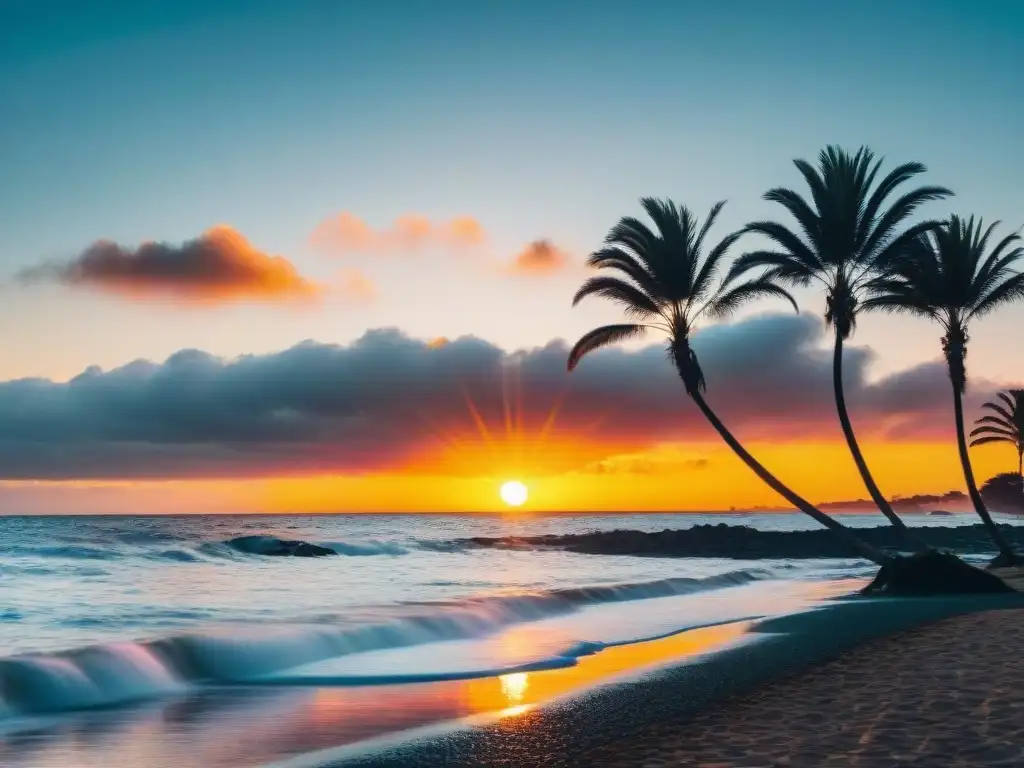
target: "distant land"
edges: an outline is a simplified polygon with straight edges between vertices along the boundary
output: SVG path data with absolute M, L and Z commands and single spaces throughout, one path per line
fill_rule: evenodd
M 940 495 L 921 494 L 904 497 L 896 495 L 889 501 L 896 512 L 911 513 L 917 512 L 926 513 L 939 510 L 951 512 L 968 512 L 974 510 L 966 493 L 952 490 Z M 869 499 L 858 499 L 818 503 L 819 510 L 830 512 L 878 512 L 875 503 Z M 752 511 L 793 511 L 788 508 L 782 509 L 778 507 L 761 506 L 754 507 Z
M 972 510 L 969 499 L 965 493 L 958 491 L 952 490 L 944 494 L 938 495 L 922 494 L 905 497 L 895 496 L 889 501 L 896 512 L 929 512 L 935 509 L 939 509 L 954 512 L 964 512 Z M 820 509 L 824 511 L 876 511 L 877 507 L 872 500 L 859 499 L 851 501 L 826 502 L 819 505 Z

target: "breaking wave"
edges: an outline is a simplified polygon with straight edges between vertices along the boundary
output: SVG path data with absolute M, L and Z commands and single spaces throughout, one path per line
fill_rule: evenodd
M 51 654 L 29 654 L 0 659 L 0 715 L 8 717 L 39 714 L 111 705 L 180 693 L 194 686 L 209 684 L 297 684 L 286 672 L 302 665 L 354 653 L 410 646 L 442 641 L 485 637 L 513 625 L 568 614 L 592 605 L 672 596 L 741 585 L 772 576 L 767 570 L 739 570 L 702 579 L 684 578 L 467 598 L 459 601 L 412 604 L 413 614 L 385 623 L 350 627 L 305 625 L 261 629 L 259 633 L 225 630 L 176 635 L 148 642 L 113 643 Z M 603 648 L 600 643 L 582 643 L 549 657 L 533 660 L 522 669 L 572 664 L 575 657 Z M 334 684 L 344 684 L 346 680 L 334 678 Z M 487 669 L 473 675 L 490 674 Z

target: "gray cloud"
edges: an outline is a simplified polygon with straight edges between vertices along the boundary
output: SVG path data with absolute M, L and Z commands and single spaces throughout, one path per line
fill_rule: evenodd
M 307 342 L 277 353 L 224 360 L 197 350 L 181 350 L 161 364 L 139 361 L 105 372 L 93 367 L 66 383 L 29 379 L 0 383 L 0 479 L 179 477 L 374 471 L 402 466 L 443 447 L 443 433 L 459 432 L 478 441 L 467 397 L 494 432 L 503 433 L 506 403 L 521 402 L 526 435 L 535 435 L 559 403 L 554 435 L 581 435 L 595 443 L 640 448 L 657 442 L 716 439 L 685 395 L 659 345 L 636 351 L 608 350 L 589 357 L 571 376 L 565 372 L 566 342 L 554 341 L 541 348 L 508 353 L 478 338 L 465 337 L 441 344 L 411 339 L 395 329 L 372 330 L 348 347 Z M 741 439 L 787 441 L 814 437 L 838 438 L 830 380 L 831 355 L 820 319 L 810 316 L 768 315 L 700 331 L 694 340 L 708 380 L 708 399 Z M 866 375 L 872 355 L 865 347 L 850 347 L 846 356 L 847 389 L 856 428 L 865 436 L 907 440 L 950 436 L 950 387 L 941 364 L 926 364 L 869 384 Z M 993 385 L 974 381 L 968 401 L 969 410 L 992 395 Z

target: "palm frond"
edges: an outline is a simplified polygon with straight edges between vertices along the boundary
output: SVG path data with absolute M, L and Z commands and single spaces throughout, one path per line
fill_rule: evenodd
M 1011 412 L 1004 407 L 994 402 L 987 402 L 980 406 L 984 409 L 992 410 L 1004 418 L 1013 423 L 1014 418 Z
M 749 224 L 741 231 L 744 233 L 759 234 L 769 239 L 783 249 L 785 253 L 789 254 L 795 262 L 802 264 L 808 272 L 817 272 L 824 269 L 824 264 L 811 247 L 785 225 L 769 221 L 757 221 Z
M 629 249 L 634 254 L 642 260 L 646 262 L 645 256 L 658 248 L 658 238 L 643 222 L 636 218 L 627 216 L 620 219 L 609 231 L 604 240 L 605 244 Z M 644 265 L 650 267 L 649 263 Z
M 799 314 L 799 308 L 793 296 L 782 287 L 770 280 L 761 277 L 730 287 L 725 287 L 708 302 L 704 309 L 711 318 L 721 319 L 727 317 L 736 311 L 744 304 L 752 300 L 771 297 L 785 299 L 790 303 L 795 311 Z
M 885 314 L 905 314 L 933 319 L 939 317 L 936 309 L 909 293 L 902 293 L 898 291 L 892 291 L 886 294 L 872 295 L 860 301 L 859 310 L 867 312 L 881 312 Z
M 659 289 L 655 279 L 644 265 L 633 255 L 618 247 L 607 247 L 591 254 L 587 260 L 587 265 L 591 268 L 616 270 L 622 273 L 632 280 L 644 291 L 651 296 L 657 295 Z
M 654 299 L 638 287 L 618 278 L 610 276 L 597 276 L 587 279 L 574 296 L 571 305 L 576 306 L 582 299 L 593 296 L 609 299 L 621 305 L 629 316 L 644 317 L 660 314 L 660 308 Z
M 693 245 L 693 250 L 698 253 L 702 252 L 704 241 L 708 232 L 717 219 L 726 202 L 723 200 L 716 203 L 712 206 L 705 218 L 704 223 L 697 235 Z
M 988 425 L 1000 428 L 1005 430 L 1012 431 L 1016 429 L 1016 427 L 1013 422 L 999 416 L 991 416 L 987 415 L 979 418 L 974 423 L 979 426 Z
M 902 184 L 910 180 L 915 176 L 926 172 L 926 168 L 923 164 L 916 162 L 909 162 L 898 166 L 893 169 L 879 182 L 865 204 L 861 222 L 861 227 L 858 233 L 858 240 L 862 249 L 870 236 L 885 200 Z M 883 160 L 879 159 L 872 175 L 872 179 L 880 168 Z
M 584 356 L 589 353 L 610 345 L 623 341 L 642 337 L 648 329 L 644 324 L 615 324 L 597 328 L 586 334 L 577 341 L 570 352 L 567 361 L 567 369 L 570 371 L 574 370 Z
M 1013 443 L 1013 439 L 1002 437 L 981 437 L 970 442 L 971 447 L 1000 442 L 1008 442 Z
M 978 427 L 971 431 L 970 436 L 973 437 L 983 435 L 992 435 L 1004 437 L 1015 441 L 1018 436 L 1015 430 L 986 425 Z
M 982 317 L 1003 305 L 1024 299 L 1024 273 L 1017 273 L 1000 284 L 990 291 L 970 312 L 970 318 Z
M 798 193 L 786 188 L 774 188 L 763 195 L 763 199 L 783 205 L 798 222 L 808 244 L 812 246 L 820 241 L 820 220 L 818 216 Z
M 699 302 L 704 300 L 708 293 L 711 286 L 718 274 L 720 263 L 730 249 L 740 237 L 740 233 L 736 232 L 726 236 L 708 254 L 698 273 L 694 277 L 691 287 L 691 300 Z

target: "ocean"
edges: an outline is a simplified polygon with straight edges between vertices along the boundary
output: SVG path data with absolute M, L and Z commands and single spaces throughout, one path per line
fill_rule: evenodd
M 511 702 L 529 674 L 578 667 L 581 660 L 688 630 L 812 608 L 817 602 L 859 587 L 875 570 L 869 563 L 851 558 L 747 559 L 585 554 L 508 538 L 619 530 L 656 531 L 722 523 L 765 531 L 810 531 L 816 524 L 801 515 L 776 513 L 730 514 L 532 515 L 398 515 L 46 517 L 2 517 L 0 547 L 0 763 L 13 766 L 162 765 L 253 765 L 481 712 L 485 705 L 467 702 L 456 681 L 499 680 Z M 255 535 L 310 542 L 336 551 L 337 557 L 270 557 L 238 550 L 232 540 Z M 287 721 L 291 736 L 262 744 L 258 761 L 250 750 L 230 746 L 226 722 L 263 724 L 267 733 Z M 952 527 L 977 523 L 972 514 L 910 517 L 914 525 Z M 883 525 L 879 515 L 835 515 L 851 527 Z M 106 732 L 106 741 L 79 738 L 82 729 Z M 509 540 L 508 546 L 478 546 L 478 538 Z

